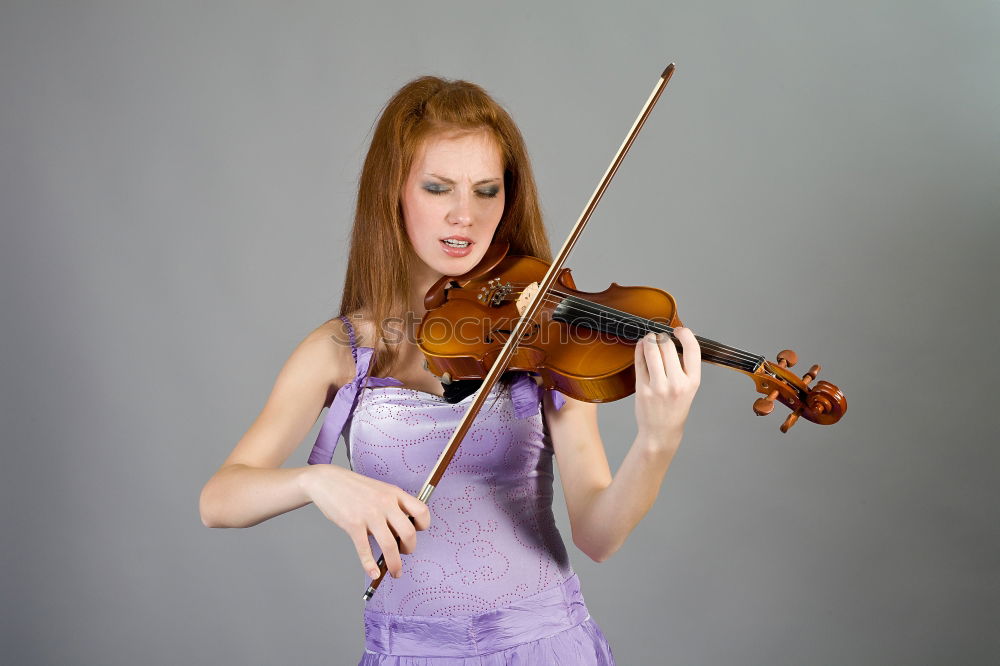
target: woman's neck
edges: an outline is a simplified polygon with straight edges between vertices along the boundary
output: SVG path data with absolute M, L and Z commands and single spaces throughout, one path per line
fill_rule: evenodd
M 409 298 L 409 310 L 418 322 L 421 320 L 426 312 L 424 305 L 424 301 L 426 294 L 430 289 L 442 276 L 442 275 L 425 268 L 426 270 L 417 272 L 411 276 L 411 292 Z

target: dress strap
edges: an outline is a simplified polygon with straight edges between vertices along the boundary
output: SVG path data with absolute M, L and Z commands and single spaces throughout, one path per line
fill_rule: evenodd
M 356 336 L 354 328 L 349 319 L 346 315 L 342 315 L 338 318 L 343 321 L 348 331 L 352 353 L 356 362 L 357 358 L 357 351 Z
M 309 464 L 328 464 L 332 462 L 333 456 L 345 425 L 357 406 L 361 391 L 366 386 L 401 386 L 403 382 L 391 377 L 382 378 L 370 377 L 369 372 L 374 349 L 370 347 L 358 347 L 354 329 L 346 316 L 341 316 L 348 330 L 356 369 L 355 378 L 340 388 L 336 394 L 329 408 L 308 460 Z

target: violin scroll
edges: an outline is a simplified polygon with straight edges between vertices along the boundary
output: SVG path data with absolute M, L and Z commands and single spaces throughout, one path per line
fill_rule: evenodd
M 789 407 L 792 411 L 779 428 L 785 434 L 802 415 L 808 420 L 821 425 L 828 425 L 839 421 L 848 408 L 846 398 L 837 386 L 822 380 L 810 388 L 809 384 L 815 380 L 821 369 L 821 365 L 812 365 L 807 373 L 800 378 L 788 370 L 797 363 L 797 354 L 791 350 L 784 350 L 777 355 L 777 363 L 764 362 L 752 376 L 759 392 L 767 397 L 757 399 L 753 405 L 753 412 L 761 417 L 773 412 L 775 400 Z

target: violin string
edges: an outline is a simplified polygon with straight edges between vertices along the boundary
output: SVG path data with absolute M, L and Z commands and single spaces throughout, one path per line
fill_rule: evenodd
M 635 315 L 607 306 L 596 304 L 576 296 L 555 290 L 549 290 L 550 294 L 563 295 L 568 299 L 572 299 L 570 305 L 579 310 L 594 314 L 603 321 L 611 322 L 626 329 L 631 329 L 642 334 L 648 331 L 665 332 L 675 340 L 673 335 L 674 328 L 667 325 L 660 327 L 655 323 Z M 743 362 L 756 367 L 764 358 L 760 356 L 701 336 L 696 336 L 702 349 L 713 353 L 717 360 Z M 563 301 L 546 296 L 544 301 L 558 306 Z M 650 323 L 645 326 L 640 326 L 639 321 Z M 526 283 L 510 283 L 514 284 L 528 284 Z
M 730 352 L 727 346 L 708 339 L 695 336 L 700 342 L 700 348 L 703 353 L 704 360 L 708 360 L 732 367 L 737 367 L 750 372 L 755 371 L 764 358 L 759 356 L 743 354 L 739 355 Z M 665 326 L 663 330 L 655 326 L 651 328 L 641 327 L 632 321 L 620 318 L 615 318 L 611 316 L 604 316 L 605 321 L 615 321 L 625 327 L 638 331 L 640 337 L 649 330 L 671 333 L 673 327 Z M 546 301 L 556 304 L 562 302 L 556 299 L 546 298 Z M 675 347 L 679 341 L 674 335 Z M 623 331 L 615 331 L 620 335 Z
M 658 332 L 665 332 L 677 341 L 677 337 L 673 335 L 674 328 L 663 324 L 662 328 L 653 322 L 645 326 L 641 326 L 636 320 L 636 316 L 626 317 L 617 317 L 605 310 L 577 303 L 587 303 L 581 300 L 572 304 L 578 310 L 594 313 L 605 322 L 612 322 L 618 329 L 625 328 L 625 333 L 638 332 L 640 337 L 649 331 Z M 724 360 L 732 360 L 748 362 L 756 365 L 761 357 L 700 336 L 696 336 L 702 350 L 713 352 Z M 562 300 L 545 297 L 545 302 L 559 305 Z
M 641 332 L 645 330 L 634 321 L 650 321 L 642 317 L 604 305 L 594 303 L 573 295 L 555 290 L 549 290 L 550 294 L 564 295 L 567 299 L 572 299 L 573 306 L 581 310 L 588 310 L 592 313 L 596 312 L 598 316 L 635 328 Z M 707 346 L 720 351 L 724 351 L 733 355 L 756 361 L 761 356 L 700 336 L 695 336 L 703 346 Z M 650 330 L 655 330 L 661 332 L 673 333 L 674 329 L 666 324 L 662 330 L 656 328 L 655 322 L 651 322 Z M 547 297 L 544 301 L 555 304 L 560 304 L 558 300 Z M 625 316 L 616 318 L 612 313 L 616 313 Z M 516 285 L 525 283 L 510 283 Z

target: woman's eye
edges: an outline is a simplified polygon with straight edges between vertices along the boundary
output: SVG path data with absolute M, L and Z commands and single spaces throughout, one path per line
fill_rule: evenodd
M 423 186 L 424 190 L 432 194 L 439 195 L 451 192 L 451 188 L 442 185 L 434 184 L 427 184 Z M 489 188 L 481 190 L 474 191 L 479 198 L 495 198 L 499 192 L 499 188 Z

